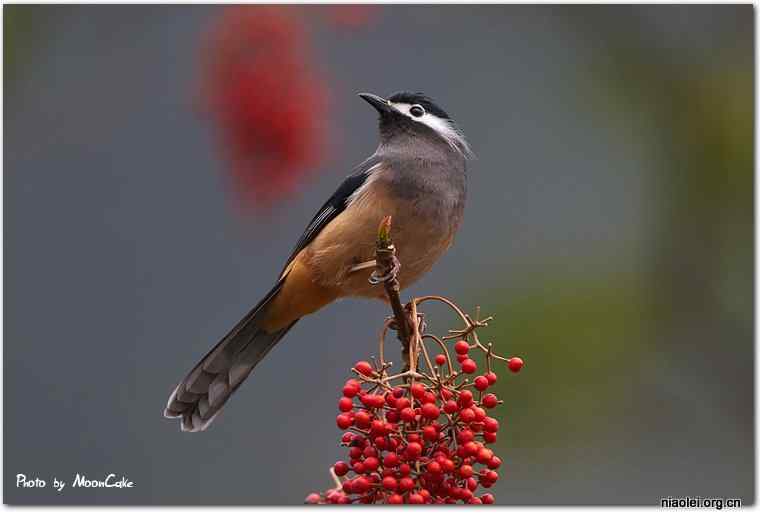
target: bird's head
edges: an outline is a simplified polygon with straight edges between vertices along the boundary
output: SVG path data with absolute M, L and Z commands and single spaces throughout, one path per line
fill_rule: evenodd
M 378 112 L 381 137 L 384 141 L 392 141 L 409 137 L 418 137 L 431 139 L 448 147 L 464 157 L 471 157 L 471 149 L 463 133 L 446 112 L 429 97 L 421 93 L 399 92 L 386 99 L 370 93 L 360 93 L 359 96 L 375 108 Z

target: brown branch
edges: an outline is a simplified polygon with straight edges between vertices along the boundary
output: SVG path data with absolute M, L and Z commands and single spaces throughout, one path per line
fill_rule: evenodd
M 399 264 L 395 256 L 396 251 L 390 236 L 390 232 L 392 217 L 387 215 L 381 222 L 378 229 L 378 235 L 376 243 L 376 269 L 370 278 L 370 284 L 376 284 L 383 283 L 387 295 L 393 311 L 399 338 L 402 343 L 405 355 L 409 352 L 410 332 L 406 314 L 400 298 L 400 285 L 397 279 Z

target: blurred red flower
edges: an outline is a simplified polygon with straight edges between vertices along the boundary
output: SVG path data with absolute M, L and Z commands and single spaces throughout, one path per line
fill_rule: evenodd
M 327 118 L 327 92 L 325 79 L 312 64 L 310 41 L 297 8 L 282 6 L 236 6 L 226 8 L 211 30 L 203 51 L 201 103 L 204 110 L 212 118 L 219 133 L 220 144 L 231 167 L 236 189 L 243 205 L 257 204 L 269 206 L 292 191 L 300 179 L 319 166 L 324 157 L 324 131 L 322 124 Z
M 350 29 L 355 29 L 364 27 L 368 25 L 379 10 L 381 6 L 368 4 L 346 4 L 342 5 L 335 5 L 329 6 L 330 12 L 330 16 L 334 24 L 338 26 Z

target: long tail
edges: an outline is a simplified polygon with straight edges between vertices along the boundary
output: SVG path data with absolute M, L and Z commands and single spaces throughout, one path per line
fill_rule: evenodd
M 283 328 L 269 332 L 261 328 L 257 323 L 265 316 L 268 303 L 277 295 L 283 284 L 282 279 L 261 302 L 254 307 L 192 370 L 171 394 L 164 413 L 166 418 L 181 418 L 181 431 L 196 432 L 206 430 L 228 399 L 239 387 L 257 365 L 298 320 L 293 321 Z

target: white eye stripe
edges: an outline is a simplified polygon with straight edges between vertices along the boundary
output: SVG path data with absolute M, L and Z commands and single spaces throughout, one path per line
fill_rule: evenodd
M 410 115 L 410 110 L 412 106 L 412 104 L 404 103 L 400 103 L 392 102 L 391 105 L 401 112 L 407 115 Z
M 432 129 L 454 149 L 466 157 L 470 157 L 472 154 L 470 147 L 462 133 L 448 120 L 427 112 L 418 117 L 411 114 L 410 110 L 414 105 L 406 103 L 396 102 L 391 102 L 392 106 L 405 115 L 413 120 L 424 124 Z

